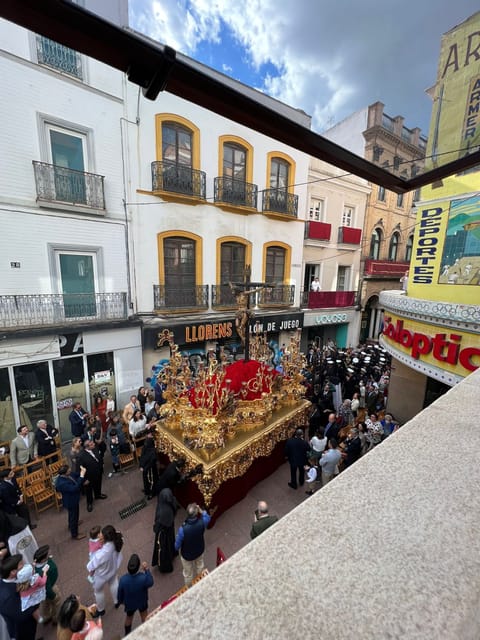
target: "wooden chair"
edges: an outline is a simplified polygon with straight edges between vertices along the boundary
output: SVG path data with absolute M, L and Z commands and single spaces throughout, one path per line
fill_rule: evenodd
M 45 456 L 43 458 L 45 469 L 46 474 L 50 476 L 58 474 L 58 470 L 63 464 L 68 464 L 67 460 L 63 456 L 61 449 Z
M 136 454 L 135 450 L 132 450 L 131 445 L 132 444 L 129 435 L 126 440 L 130 447 L 130 451 L 127 453 L 121 453 L 119 456 L 120 468 L 123 470 L 131 467 L 136 465 Z
M 22 492 L 24 496 L 25 503 L 34 506 L 37 511 L 35 503 L 35 494 L 39 494 L 42 493 L 47 483 L 47 477 L 43 468 L 21 476 L 23 483 Z
M 56 493 L 49 478 L 48 482 L 44 480 L 32 483 L 30 487 L 32 494 L 35 510 L 38 518 L 38 513 L 39 513 L 54 506 L 58 507 L 56 499 Z

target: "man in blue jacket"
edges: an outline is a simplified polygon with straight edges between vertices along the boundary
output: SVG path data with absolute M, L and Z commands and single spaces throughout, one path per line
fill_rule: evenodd
M 131 631 L 134 614 L 138 609 L 143 624 L 148 614 L 148 589 L 153 586 L 154 580 L 146 562 L 141 563 L 142 571 L 140 573 L 140 560 L 138 554 L 132 554 L 129 560 L 127 568 L 129 572 L 120 578 L 117 594 L 117 607 L 124 603 L 126 616 L 124 626 L 126 635 Z
M 180 556 L 182 563 L 184 580 L 187 587 L 191 584 L 195 576 L 199 575 L 204 570 L 204 554 L 205 548 L 204 533 L 211 519 L 207 512 L 203 510 L 195 503 L 192 503 L 187 506 L 187 517 L 185 521 L 178 531 L 175 542 L 175 550 L 180 552 Z
M 307 463 L 307 455 L 310 448 L 308 444 L 304 439 L 303 429 L 297 428 L 293 437 L 291 437 L 286 441 L 285 450 L 285 455 L 290 465 L 291 475 L 291 481 L 287 484 L 293 489 L 297 489 L 298 485 L 302 486 L 304 485 L 305 470 L 305 466 Z M 297 485 L 297 473 L 298 471 L 298 483 Z
M 59 474 L 56 483 L 56 491 L 61 493 L 63 506 L 68 510 L 68 527 L 70 531 L 72 539 L 79 540 L 85 538 L 85 534 L 79 534 L 78 530 L 79 518 L 79 507 L 81 488 L 85 480 L 86 468 L 80 465 L 80 474 L 72 473 L 69 465 L 62 465 L 59 470 Z

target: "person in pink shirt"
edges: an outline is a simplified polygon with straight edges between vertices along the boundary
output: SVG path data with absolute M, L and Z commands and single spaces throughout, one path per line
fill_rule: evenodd
M 43 569 L 43 575 L 41 576 L 35 572 L 32 564 L 26 564 L 18 571 L 16 581 L 17 587 L 21 600 L 21 607 L 23 612 L 29 608 L 34 606 L 38 607 L 31 613 L 38 623 L 42 623 L 44 619 L 40 616 L 39 605 L 46 599 L 46 590 L 47 572 L 50 566 L 46 564 Z
M 89 536 L 88 547 L 89 545 L 89 561 L 92 560 L 94 554 L 102 547 L 103 543 L 100 537 L 101 528 L 98 524 L 90 529 Z M 94 571 L 88 573 L 88 581 L 93 584 L 94 580 Z

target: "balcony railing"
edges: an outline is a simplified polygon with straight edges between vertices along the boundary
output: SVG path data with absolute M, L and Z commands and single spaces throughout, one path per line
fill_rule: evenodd
M 261 289 L 258 293 L 257 304 L 264 307 L 273 306 L 291 306 L 294 304 L 295 290 L 295 285 L 276 285 L 272 284 L 270 288 Z
M 267 189 L 263 191 L 262 204 L 262 211 L 265 212 L 279 213 L 296 218 L 298 214 L 298 195 L 289 193 L 282 189 Z
M 393 278 L 401 278 L 409 267 L 409 262 L 401 261 L 403 262 L 395 261 L 377 260 L 369 258 L 365 260 L 365 267 L 364 271 L 366 276 L 381 276 Z
M 228 284 L 226 285 L 212 285 L 212 308 L 225 307 L 230 307 L 235 308 L 239 305 L 232 290 Z M 252 301 L 252 296 L 250 297 L 251 301 Z
M 45 37 L 37 35 L 36 39 L 37 57 L 38 63 L 52 68 L 80 79 L 83 77 L 81 56 L 78 52 Z
M 354 306 L 356 302 L 356 291 L 325 291 L 315 292 L 307 290 L 302 292 L 302 306 L 310 309 L 340 307 L 347 307 Z
M 338 228 L 338 243 L 359 245 L 361 241 L 362 229 L 342 226 Z
M 314 221 L 307 221 L 305 231 L 305 239 L 313 239 L 318 240 L 329 241 L 331 236 L 331 224 L 327 223 L 320 222 Z
M 190 196 L 204 200 L 206 197 L 206 173 L 202 171 L 196 170 L 188 166 L 172 162 L 167 162 L 155 161 L 151 163 L 152 179 L 152 192 L 161 191 L 175 193 Z
M 172 310 L 189 308 L 200 309 L 208 309 L 209 285 L 204 285 L 192 286 L 183 288 L 177 287 L 171 287 L 163 285 L 153 285 L 154 303 L 154 310 L 158 311 L 166 309 Z
M 225 203 L 240 206 L 245 206 L 251 208 L 257 208 L 258 189 L 257 185 L 243 181 L 224 177 L 216 177 L 214 180 L 214 201 L 218 203 Z
M 81 205 L 94 209 L 105 210 L 104 185 L 104 176 L 70 169 L 41 162 L 33 161 L 37 195 L 37 200 L 45 202 L 58 202 L 77 205 Z
M 61 294 L 11 295 L 0 295 L 0 327 L 4 329 L 21 327 L 26 328 L 42 326 L 50 326 L 68 323 L 120 320 L 127 319 L 127 306 L 126 293 L 121 293 Z

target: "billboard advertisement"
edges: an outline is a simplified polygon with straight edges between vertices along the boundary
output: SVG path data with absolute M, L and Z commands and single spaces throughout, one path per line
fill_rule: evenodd
M 448 178 L 423 188 L 418 208 L 407 295 L 424 299 L 472 304 L 480 304 L 480 170 L 476 168 Z M 426 171 L 479 149 L 480 143 L 480 11 L 443 35 L 436 83 L 432 90 L 433 103 L 425 166 Z

